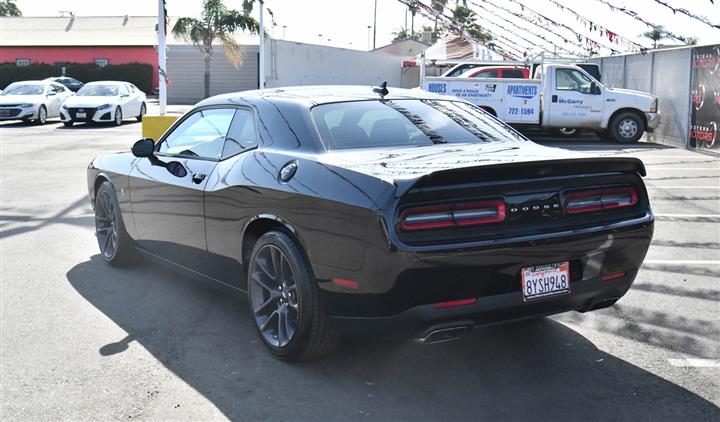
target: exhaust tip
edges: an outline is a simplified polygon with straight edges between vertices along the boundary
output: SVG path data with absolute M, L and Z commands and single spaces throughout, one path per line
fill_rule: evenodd
M 430 330 L 422 337 L 416 340 L 418 342 L 422 344 L 431 344 L 440 343 L 457 340 L 466 335 L 470 327 L 466 325 L 462 325 L 460 326 L 456 326 Z

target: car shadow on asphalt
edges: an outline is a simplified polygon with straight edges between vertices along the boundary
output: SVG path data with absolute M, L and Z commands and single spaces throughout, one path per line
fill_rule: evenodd
M 93 345 L 102 356 L 115 356 L 138 344 L 231 419 L 347 420 L 352 419 L 419 420 L 617 420 L 718 420 L 720 412 L 713 403 L 669 381 L 603 351 L 574 330 L 550 318 L 479 329 L 460 341 L 431 345 L 419 345 L 407 339 L 361 337 L 345 338 L 332 356 L 299 364 L 289 364 L 273 358 L 259 341 L 245 301 L 144 260 L 132 268 L 120 269 L 109 267 L 98 254 L 72 268 L 66 276 L 76 291 L 128 334 L 124 337 Z M 167 418 L 180 417 L 167 408 Z

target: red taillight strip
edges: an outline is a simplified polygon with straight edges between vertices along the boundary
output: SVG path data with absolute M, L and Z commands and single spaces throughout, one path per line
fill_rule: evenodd
M 399 226 L 402 231 L 407 231 L 475 225 L 502 222 L 506 217 L 506 206 L 503 200 L 494 200 L 490 201 L 483 201 L 410 208 L 401 213 Z
M 477 299 L 475 298 L 467 298 L 469 299 L 464 299 L 448 301 L 436 303 L 434 307 L 441 309 L 456 307 L 461 306 L 468 305 L 476 303 Z
M 616 279 L 624 277 L 627 274 L 624 272 L 617 272 L 619 273 L 615 273 L 602 276 L 601 278 L 603 281 L 607 281 Z
M 574 192 L 566 195 L 566 210 L 568 214 L 576 214 L 588 212 L 632 206 L 636 204 L 638 200 L 637 191 L 632 187 L 618 188 L 595 190 L 583 192 Z

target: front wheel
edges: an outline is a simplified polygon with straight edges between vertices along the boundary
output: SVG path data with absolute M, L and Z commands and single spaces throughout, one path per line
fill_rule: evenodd
M 144 103 L 142 103 L 140 111 L 140 113 L 136 118 L 138 122 L 142 122 L 143 117 L 146 113 L 146 104 Z
M 608 131 L 617 142 L 626 144 L 637 142 L 642 136 L 645 130 L 645 125 L 643 119 L 638 114 L 631 112 L 623 112 L 613 118 L 609 126 Z
M 291 361 L 307 359 L 328 354 L 333 350 L 338 340 L 338 336 L 320 301 L 319 290 L 308 262 L 296 241 L 285 233 L 280 231 L 271 231 L 260 237 L 253 250 L 248 267 L 248 291 L 251 313 L 262 341 L 276 357 Z
M 115 111 L 114 116 L 114 125 L 119 126 L 121 125 L 123 120 L 122 111 L 120 107 L 118 106 Z
M 47 119 L 47 110 L 44 105 L 40 105 L 39 109 L 38 110 L 38 116 L 36 120 L 35 119 L 35 123 L 39 125 L 43 125 L 46 123 Z
M 135 256 L 135 252 L 133 242 L 127 233 L 125 229 L 114 188 L 109 182 L 105 181 L 99 187 L 96 194 L 95 203 L 95 217 L 96 235 L 101 254 L 107 263 L 116 266 L 123 266 L 133 263 Z
M 72 120 L 67 120 L 69 121 L 64 121 L 63 124 L 65 127 L 72 127 L 74 123 Z

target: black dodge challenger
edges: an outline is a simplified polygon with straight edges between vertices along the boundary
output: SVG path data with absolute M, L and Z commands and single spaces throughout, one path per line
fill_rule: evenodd
M 642 177 L 646 173 L 641 161 L 631 158 L 593 158 L 535 144 L 480 109 L 458 99 L 416 91 L 378 87 L 327 86 L 261 90 L 223 95 L 204 100 L 178 120 L 156 143 L 146 138 L 135 143 L 131 152 L 97 156 L 88 168 L 89 195 L 95 211 L 96 233 L 102 256 L 112 265 L 128 265 L 139 252 L 248 296 L 250 312 L 263 342 L 275 355 L 289 359 L 303 359 L 331 352 L 341 330 L 360 329 L 366 332 L 403 332 L 427 343 L 457 339 L 473 327 L 576 310 L 583 312 L 611 306 L 628 291 L 647 252 L 653 233 L 653 217 Z

